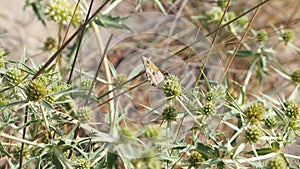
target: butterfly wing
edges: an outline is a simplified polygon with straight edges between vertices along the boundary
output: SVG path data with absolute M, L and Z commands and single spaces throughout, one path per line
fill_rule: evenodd
M 163 78 L 165 78 L 163 74 L 158 67 L 154 65 L 150 60 L 151 59 L 143 56 L 142 60 L 145 67 L 147 80 L 155 87 L 165 79 Z

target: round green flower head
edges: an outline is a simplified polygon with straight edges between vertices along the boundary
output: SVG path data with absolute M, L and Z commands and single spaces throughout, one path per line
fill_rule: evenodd
M 124 84 L 127 80 L 127 76 L 124 74 L 118 74 L 114 79 L 114 85 L 118 88 L 122 88 Z
M 77 164 L 76 169 L 90 169 L 91 167 L 91 165 L 89 161 L 85 159 L 79 159 L 77 160 L 78 166 Z
M 182 89 L 180 83 L 179 84 L 179 79 L 174 75 L 170 74 L 172 75 L 168 75 L 165 81 L 163 88 L 164 93 L 166 97 L 174 97 L 178 96 L 182 93 Z
M 129 141 L 133 139 L 134 138 L 134 134 L 130 128 L 124 127 L 126 128 L 122 128 L 120 134 L 121 141 Z
M 288 117 L 290 118 L 297 119 L 299 115 L 299 108 L 297 104 L 293 101 L 287 101 L 282 105 L 284 105 L 283 110 Z
M 215 105 L 210 102 L 207 103 L 207 104 L 202 107 L 201 111 L 203 114 L 208 116 L 209 115 L 214 115 L 216 113 L 216 109 Z
M 246 26 L 249 22 L 249 21 L 248 17 L 244 16 L 240 18 L 239 18 L 237 22 L 237 23 L 240 27 L 245 28 Z
M 162 165 L 160 161 L 154 158 L 150 158 L 148 159 L 136 159 L 132 161 L 134 162 L 132 162 L 134 166 L 135 169 L 161 169 Z
M 263 119 L 264 108 L 261 104 L 257 103 L 255 103 L 253 104 L 247 108 L 244 112 L 246 119 L 250 121 L 251 124 L 256 124 Z
M 167 106 L 163 111 L 162 116 L 163 120 L 165 120 L 169 122 L 174 121 L 175 121 L 178 114 L 178 113 L 175 107 L 171 106 Z
M 8 70 L 5 75 L 5 80 L 11 84 L 15 85 L 19 85 L 23 80 L 24 82 L 25 76 L 26 78 L 26 73 L 21 70 L 17 68 L 13 68 L 9 70 Z
M 281 36 L 284 42 L 285 40 L 285 43 L 287 43 L 291 41 L 294 37 L 294 31 L 290 29 L 286 29 L 288 30 L 284 30 L 284 31 L 281 35 Z
M 140 158 L 136 158 L 131 161 L 134 167 L 134 169 L 160 169 L 162 168 L 162 164 L 158 159 L 154 157 L 155 155 L 153 151 L 147 151 L 145 152 L 140 154 L 139 157 Z
M 45 42 L 44 45 L 44 50 L 47 51 L 52 51 L 56 49 L 56 40 L 54 38 L 50 37 L 48 37 Z
M 193 168 L 198 168 L 201 164 L 201 163 L 205 161 L 205 160 L 199 152 L 195 151 L 189 156 L 188 161 L 190 162 L 190 166 L 195 167 Z
M 208 21 L 208 22 L 212 22 L 219 21 L 221 19 L 223 12 L 221 8 L 213 8 L 213 9 L 207 12 L 206 14 Z
M 15 146 L 13 150 L 13 153 L 12 153 L 15 159 L 19 159 L 20 157 L 21 148 L 22 148 L 21 144 L 19 144 Z M 23 158 L 28 159 L 29 159 L 31 154 L 30 150 L 28 146 L 24 146 L 23 153 Z
M 232 11 L 230 11 L 226 13 L 227 17 L 228 22 L 229 21 L 233 20 L 236 16 L 234 12 Z
M 48 96 L 46 97 L 46 101 L 47 101 L 52 104 L 54 103 L 56 99 L 55 100 L 55 96 L 51 95 L 52 96 Z M 51 92 L 50 90 L 48 93 Z
M 62 91 L 66 90 L 70 88 L 68 85 L 68 84 L 61 82 L 57 82 L 56 84 L 52 86 L 51 90 L 53 93 Z
M 291 74 L 291 78 L 293 82 L 300 85 L 300 69 L 298 69 Z
M 267 169 L 286 169 L 288 168 L 285 160 L 281 155 L 277 155 L 268 161 L 266 166 L 264 167 Z
M 58 95 L 54 96 L 56 95 L 51 95 L 51 94 L 62 91 L 66 90 L 70 87 L 68 85 L 62 82 L 56 82 L 56 84 L 55 82 L 49 91 L 48 89 L 48 94 L 50 95 L 46 97 L 46 100 L 50 103 L 55 103 L 53 102 L 57 100 L 60 99 L 55 97 L 57 96 L 63 97 L 65 96 Z
M 89 107 L 85 106 L 82 106 L 84 107 L 80 107 L 77 111 L 76 113 L 77 115 L 77 120 L 78 120 L 82 123 L 86 123 L 90 121 L 92 117 L 91 116 L 92 111 Z
M 264 30 L 260 30 L 257 34 L 256 36 L 258 41 L 261 42 L 263 42 L 267 40 L 268 38 L 267 32 Z
M 158 127 L 152 126 L 148 127 L 145 129 L 144 135 L 146 138 L 150 138 L 157 137 L 158 136 L 160 132 Z
M 227 6 L 228 0 L 217 0 L 217 5 L 221 8 L 223 9 Z
M 289 127 L 293 129 L 294 130 L 299 130 L 300 126 L 300 120 L 296 119 L 291 119 L 289 122 Z
M 226 89 L 226 94 L 227 98 L 226 96 L 227 100 L 231 100 L 231 98 L 236 99 L 238 98 L 238 94 L 233 88 L 230 88 Z
M 89 90 L 92 84 L 92 79 L 86 79 L 82 81 L 81 84 L 81 88 L 84 90 Z
M 205 96 L 205 100 L 207 100 L 209 102 L 216 102 L 216 97 L 213 92 L 208 92 Z
M 48 77 L 43 74 L 41 75 L 37 78 L 38 80 L 46 85 L 48 85 L 50 81 L 50 78 Z
M 277 122 L 275 118 L 276 117 L 270 116 L 272 117 L 269 117 L 265 119 L 264 120 L 264 124 L 267 129 L 272 129 L 276 127 L 277 126 Z
M 73 14 L 74 9 L 75 11 L 75 6 L 70 4 L 69 3 L 68 1 L 64 0 L 49 0 L 47 4 L 44 11 L 45 15 L 48 16 L 49 19 L 55 22 L 66 25 L 70 22 Z M 80 23 L 80 12 L 77 11 L 74 16 L 72 22 L 73 25 Z
M 45 97 L 47 93 L 46 85 L 43 83 L 38 79 L 35 79 L 29 82 L 29 83 L 26 87 L 25 94 L 26 92 L 27 98 L 30 101 L 38 101 L 45 98 Z
M 246 129 L 245 134 L 245 139 L 247 142 L 254 143 L 258 142 L 261 136 L 262 136 L 262 132 L 258 127 L 254 126 L 250 126 Z

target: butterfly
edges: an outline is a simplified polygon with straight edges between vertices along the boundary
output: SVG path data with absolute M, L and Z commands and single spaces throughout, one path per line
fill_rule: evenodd
M 150 60 L 150 58 L 143 56 L 142 59 L 142 61 L 144 65 L 146 73 L 147 80 L 152 84 L 152 86 L 156 87 L 158 84 L 165 80 L 165 76 L 157 66 L 153 64 Z

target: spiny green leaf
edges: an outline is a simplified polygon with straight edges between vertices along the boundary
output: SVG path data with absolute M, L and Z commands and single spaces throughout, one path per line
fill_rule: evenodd
M 278 142 L 275 142 L 271 143 L 271 144 L 273 151 L 279 151 L 280 149 L 280 144 Z
M 11 158 L 14 158 L 6 151 L 1 142 L 0 143 L 0 152 L 6 156 L 7 156 Z
M 237 54 L 235 55 L 238 57 L 245 57 L 254 56 L 255 54 L 256 53 L 251 50 L 238 50 Z M 231 54 L 233 54 L 233 51 L 228 52 Z
M 205 159 L 219 158 L 218 157 L 220 156 L 219 151 L 215 148 L 210 147 L 205 145 L 202 143 L 198 142 L 197 144 L 196 142 L 196 147 L 198 151 L 202 154 Z
M 238 155 L 243 151 L 245 147 L 245 143 L 241 143 L 236 149 L 234 153 L 233 158 L 234 158 Z
M 42 9 L 41 5 L 42 6 L 40 2 L 42 1 L 40 0 L 34 0 L 34 2 L 31 1 L 33 0 L 26 0 L 26 4 L 24 8 L 28 6 L 31 6 L 34 12 L 38 18 L 42 23 L 45 27 L 46 26 L 44 13 L 43 13 Z
M 260 149 L 256 149 L 257 154 L 260 155 L 265 155 L 273 152 L 275 151 L 271 148 L 262 148 Z M 254 152 L 252 151 L 245 153 L 248 154 L 254 155 Z
M 22 100 L 24 101 L 17 101 L 6 105 L 0 106 L 0 110 L 3 108 L 7 108 L 22 104 L 25 104 L 29 101 L 25 100 Z
M 100 14 L 98 14 L 98 15 L 95 19 L 95 23 L 100 26 L 108 28 L 109 28 L 126 29 L 132 31 L 133 33 L 133 30 L 127 26 L 127 25 L 122 22 L 127 19 L 130 16 L 122 17 L 118 17 L 120 16 L 114 17 L 110 15 Z
M 109 169 L 113 169 L 118 168 L 118 159 L 116 154 L 112 153 L 108 153 L 107 158 L 107 168 Z

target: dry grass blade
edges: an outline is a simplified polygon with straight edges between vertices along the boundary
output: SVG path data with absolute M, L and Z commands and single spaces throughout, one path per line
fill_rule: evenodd
M 96 106 L 99 107 L 107 103 L 115 98 L 120 96 L 137 87 L 138 87 L 148 81 L 149 80 L 144 80 L 146 81 L 143 81 L 139 83 L 138 84 L 133 86 L 122 92 L 114 96 L 114 97 L 107 100 Z M 136 76 L 131 79 L 133 79 L 139 76 L 145 72 L 142 72 L 140 73 Z M 113 91 L 110 91 L 105 94 L 106 95 L 112 92 Z M 95 109 L 94 107 L 93 109 Z
M 232 20 L 223 25 L 207 34 L 206 36 L 209 36 L 217 31 L 219 30 L 217 29 L 221 29 L 227 26 L 233 22 L 237 20 L 243 16 L 249 13 L 257 8 L 261 6 L 267 2 L 271 0 L 266 0 L 262 2 L 252 8 L 245 12 L 240 15 Z
M 82 25 L 71 35 L 69 39 L 67 39 L 65 43 L 58 49 L 44 65 L 38 71 L 32 78 L 33 81 L 35 79 L 50 65 L 56 58 L 64 49 L 77 35 L 95 16 L 96 18 L 96 16 L 111 0 L 106 0 L 93 14 L 86 22 Z
M 204 75 L 204 70 L 208 61 L 212 51 L 216 42 L 216 39 L 219 32 L 221 28 L 221 25 L 224 19 L 226 12 L 228 11 L 231 0 L 229 0 L 227 3 L 226 7 L 221 18 L 219 22 L 218 27 L 212 41 L 212 44 L 209 50 L 208 54 L 205 58 L 202 68 L 201 68 L 199 76 L 198 76 L 196 84 L 197 84 L 200 79 L 201 76 Z M 208 81 L 207 78 L 206 81 Z
M 23 168 L 22 167 L 23 159 L 23 154 L 25 143 L 22 142 L 21 147 L 20 153 L 20 157 L 19 161 L 20 159 L 19 169 Z M 28 115 L 29 107 L 27 104 L 25 111 L 24 124 L 26 124 L 28 120 Z M 27 127 L 25 126 L 23 129 L 22 139 L 25 139 L 26 131 Z
M 259 10 L 264 3 L 268 1 L 269 0 L 265 1 L 264 1 L 258 5 L 254 6 L 256 7 L 251 9 L 256 9 L 254 14 L 251 19 L 245 31 L 240 40 L 240 41 L 234 51 L 234 52 L 231 57 L 230 60 L 226 66 L 225 70 L 220 80 L 219 79 L 219 83 L 223 83 L 222 82 L 224 79 L 235 57 L 235 56 L 240 48 L 243 42 L 243 41 L 247 34 L 256 16 L 259 11 Z M 247 13 L 246 11 L 245 13 Z
M 107 50 L 113 36 L 113 34 L 111 34 L 106 45 L 100 60 L 100 62 L 98 66 L 97 70 L 94 77 L 90 88 L 89 91 L 88 95 L 86 99 L 85 105 L 89 104 L 88 103 L 88 101 L 90 97 L 94 86 L 97 78 L 98 73 L 100 72 L 100 68 L 107 52 Z
M 93 4 L 94 0 L 91 0 L 91 3 L 90 3 L 88 11 L 86 15 L 85 22 L 84 21 L 83 27 L 80 32 L 80 33 L 79 37 L 80 36 L 78 44 L 76 51 L 75 56 L 71 69 L 68 81 L 67 80 L 67 84 L 70 84 L 71 82 L 71 80 L 75 66 L 78 56 L 79 51 L 80 49 L 83 36 L 88 20 L 88 18 L 90 14 Z

